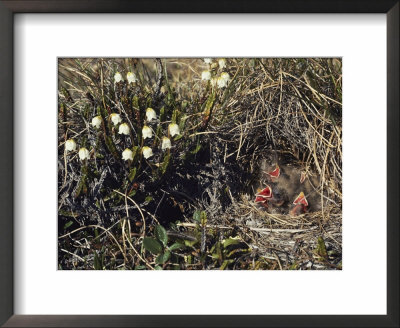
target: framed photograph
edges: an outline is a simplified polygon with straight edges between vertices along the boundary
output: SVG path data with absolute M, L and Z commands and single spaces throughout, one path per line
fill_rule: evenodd
M 5 327 L 195 326 L 274 327 L 320 326 L 399 327 L 398 313 L 399 123 L 399 1 L 307 2 L 288 1 L 209 3 L 105 1 L 80 2 L 76 1 L 0 1 L 0 58 L 4 68 L 1 77 L 1 192 L 0 249 L 3 261 L 0 272 L 0 323 Z

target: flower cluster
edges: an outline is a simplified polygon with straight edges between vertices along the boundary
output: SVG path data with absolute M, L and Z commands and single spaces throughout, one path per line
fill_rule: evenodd
M 135 83 L 137 82 L 137 78 L 134 72 L 128 72 L 126 76 L 126 81 L 127 79 L 128 84 Z M 123 81 L 124 81 L 122 74 L 120 72 L 116 72 L 114 76 L 114 81 L 115 83 L 119 83 Z
M 65 149 L 66 153 L 73 151 L 76 151 L 77 147 L 77 145 L 74 139 L 68 139 L 65 143 Z M 90 154 L 88 150 L 84 147 L 83 147 L 79 149 L 78 154 L 79 157 L 82 161 L 89 158 L 90 156 Z
M 129 125 L 123 121 L 120 113 L 110 113 L 109 118 L 114 127 L 118 128 L 118 134 L 123 135 L 130 136 L 131 134 Z M 144 125 L 142 129 L 142 136 L 143 140 L 154 138 L 154 130 L 148 125 Z M 150 108 L 146 108 L 146 121 L 150 123 L 157 120 L 157 115 L 154 109 Z M 164 135 L 161 139 L 161 150 L 165 151 L 172 148 L 171 139 Z M 168 133 L 170 137 L 173 137 L 180 134 L 179 126 L 175 123 L 171 123 L 168 127 Z M 132 150 L 127 147 L 122 153 L 122 159 L 125 161 L 133 161 L 134 154 Z M 76 142 L 72 139 L 66 140 L 65 146 L 66 152 L 77 150 Z M 91 124 L 95 129 L 99 129 L 103 122 L 103 118 L 99 115 L 92 118 Z M 79 149 L 78 155 L 82 161 L 90 158 L 90 152 L 84 147 Z M 153 156 L 153 150 L 147 146 L 142 146 L 142 154 L 145 159 L 147 159 Z M 118 72 L 113 78 L 115 78 L 116 83 L 120 82 L 122 78 Z M 132 76 L 128 74 L 128 81 Z
M 220 71 L 221 71 L 226 68 L 227 64 L 225 59 L 223 58 L 218 59 L 218 64 L 213 62 L 214 61 L 210 58 L 204 58 L 204 62 L 207 64 L 208 69 L 201 72 L 201 79 L 204 81 L 210 81 L 212 86 L 216 88 L 216 86 L 221 89 L 227 87 L 229 83 L 230 79 L 229 73 L 225 72 L 221 72 L 220 76 L 215 76 L 213 70 L 216 71 L 218 66 Z

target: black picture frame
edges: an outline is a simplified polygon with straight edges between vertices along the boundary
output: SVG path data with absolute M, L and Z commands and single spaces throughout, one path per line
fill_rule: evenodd
M 354 327 L 399 327 L 399 179 L 399 33 L 399 0 L 393 0 L 263 0 L 208 0 L 196 1 L 174 0 L 167 1 L 163 0 L 139 1 L 109 0 L 78 1 L 74 0 L 42 0 L 36 1 L 0 0 L 0 61 L 1 65 L 0 84 L 0 146 L 1 152 L 0 163 L 0 323 L 6 327 L 159 327 L 163 326 L 184 327 L 225 327 Z M 75 315 L 14 315 L 13 299 L 13 207 L 18 195 L 14 195 L 13 182 L 13 149 L 13 42 L 14 14 L 20 13 L 128 13 L 384 13 L 387 17 L 387 247 L 387 315 L 308 315 L 280 316 L 276 315 L 234 316 L 212 315 L 214 316 L 142 315 L 105 316 Z

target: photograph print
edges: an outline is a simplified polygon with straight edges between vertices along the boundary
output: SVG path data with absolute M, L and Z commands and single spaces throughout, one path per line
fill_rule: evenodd
M 342 270 L 342 58 L 102 58 L 58 58 L 58 270 Z

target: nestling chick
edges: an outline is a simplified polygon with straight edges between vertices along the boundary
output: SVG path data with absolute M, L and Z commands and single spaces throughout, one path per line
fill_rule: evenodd
M 321 198 L 316 189 L 319 185 L 319 182 L 317 178 L 301 168 L 289 165 L 282 165 L 282 167 L 277 164 L 270 166 L 267 163 L 265 159 L 261 161 L 258 188 L 265 188 L 267 185 L 271 190 L 273 196 L 266 201 L 268 202 L 262 201 L 264 208 L 266 203 L 269 205 L 269 210 L 278 212 L 284 214 L 289 214 L 293 216 L 305 213 L 305 212 L 310 210 L 311 206 L 313 211 L 320 209 Z M 289 200 L 298 197 L 300 191 L 310 199 L 310 205 L 307 200 L 307 205 L 301 204 L 298 207 L 297 204 L 292 204 Z
M 307 200 L 303 192 L 300 192 L 300 193 L 296 198 L 293 203 L 294 206 L 292 208 L 289 213 L 290 216 L 294 217 L 305 213 L 308 211 L 308 207 L 309 205 Z

